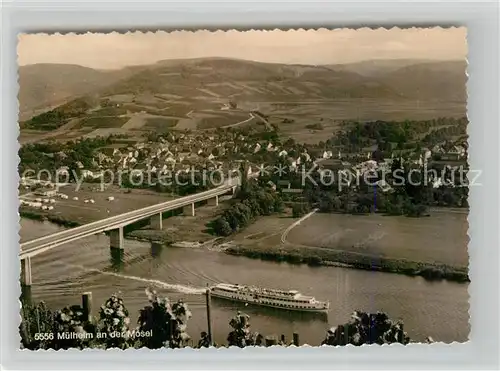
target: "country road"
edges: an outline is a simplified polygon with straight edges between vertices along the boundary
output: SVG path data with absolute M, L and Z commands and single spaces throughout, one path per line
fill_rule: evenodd
M 220 127 L 222 128 L 224 128 L 235 127 L 244 124 L 252 120 L 252 119 L 256 117 L 251 113 L 249 113 L 249 117 L 250 116 L 248 119 L 238 122 L 237 123 L 224 126 Z
M 257 117 L 266 125 L 267 129 L 271 130 L 273 129 L 271 124 L 269 123 L 267 119 L 260 114 L 256 112 L 256 117 Z M 255 109 L 254 111 L 256 111 Z
M 290 231 L 297 226 L 303 221 L 307 219 L 317 212 L 320 209 L 314 209 L 314 210 L 300 218 L 300 219 L 291 224 L 283 233 L 281 237 L 281 243 L 283 244 L 287 243 L 286 239 Z

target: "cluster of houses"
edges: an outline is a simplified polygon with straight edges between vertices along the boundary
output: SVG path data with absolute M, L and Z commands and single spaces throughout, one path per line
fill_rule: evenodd
M 459 161 L 467 157 L 467 142 L 462 143 L 452 144 L 451 146 L 447 146 L 443 144 L 435 145 L 432 149 L 432 153 L 438 155 L 441 160 L 447 161 Z
M 465 143 L 449 145 L 436 145 L 432 149 L 426 148 L 416 151 L 396 154 L 392 152 L 389 158 L 385 158 L 382 152 L 377 150 L 363 154 L 358 153 L 350 154 L 343 154 L 339 151 L 335 153 L 327 150 L 314 149 L 302 152 L 297 158 L 287 157 L 289 153 L 285 150 L 280 151 L 278 156 L 285 158 L 288 171 L 298 171 L 300 165 L 312 164 L 322 176 L 337 176 L 349 184 L 354 180 L 368 172 L 383 172 L 388 175 L 392 169 L 393 162 L 397 160 L 401 165 L 416 169 L 420 169 L 425 166 L 429 169 L 433 168 L 442 171 L 447 169 L 451 170 L 459 166 L 466 166 L 467 148 Z M 382 192 L 390 192 L 394 189 L 383 179 L 375 182 Z M 443 179 L 439 176 L 429 179 L 435 189 L 444 184 Z M 447 183 L 451 186 L 455 185 Z
M 252 143 L 247 135 L 223 132 L 209 135 L 170 134 L 156 142 L 117 143 L 99 149 L 93 159 L 91 168 L 85 168 L 81 162 L 76 162 L 75 167 L 79 169 L 80 176 L 90 179 L 96 179 L 102 176 L 104 170 L 109 170 L 125 172 L 135 170 L 160 174 L 168 172 L 188 172 L 195 169 L 217 170 L 215 169 L 230 170 L 237 169 L 242 158 L 248 158 L 261 151 L 281 153 L 271 142 L 259 141 Z M 57 171 L 61 176 L 69 175 L 69 166 L 62 166 Z
M 271 140 L 256 139 L 241 133 L 224 131 L 207 134 L 169 133 L 155 141 L 116 143 L 99 149 L 92 160 L 92 168 L 86 169 L 81 162 L 75 163 L 82 176 L 89 179 L 101 177 L 104 170 L 109 170 L 125 172 L 134 170 L 160 174 L 170 172 L 188 172 L 194 169 L 216 170 L 214 169 L 231 170 L 237 169 L 243 159 L 254 163 L 279 161 L 287 166 L 288 171 L 297 171 L 303 166 L 316 165 L 319 171 L 337 171 L 350 172 L 352 176 L 374 170 L 383 170 L 390 171 L 393 161 L 397 158 L 400 162 L 420 167 L 426 164 L 440 162 L 446 167 L 465 160 L 467 155 L 466 143 L 442 144 L 420 150 L 391 153 L 389 158 L 385 158 L 378 150 L 361 153 L 341 153 L 341 151 L 314 147 L 297 146 L 292 142 L 288 148 L 286 144 L 277 145 Z M 380 187 L 384 191 L 390 191 L 390 186 L 381 181 Z M 62 174 L 69 171 L 66 166 L 57 170 Z
M 209 137 L 204 140 L 194 140 L 185 134 L 180 134 L 177 142 L 170 142 L 162 137 L 159 142 L 141 142 L 133 144 L 115 144 L 101 148 L 93 159 L 91 169 L 85 169 L 82 163 L 77 162 L 76 166 L 84 178 L 98 178 L 102 176 L 102 171 L 111 169 L 123 172 L 134 170 L 142 170 L 157 173 L 169 171 L 188 171 L 195 167 L 201 167 L 209 169 L 221 168 L 224 162 L 216 160 L 216 157 L 226 154 L 226 145 L 222 143 L 214 143 L 214 137 Z M 61 173 L 69 171 L 67 167 L 63 167 L 57 170 Z

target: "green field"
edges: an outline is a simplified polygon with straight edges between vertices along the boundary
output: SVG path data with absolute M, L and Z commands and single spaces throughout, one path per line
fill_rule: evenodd
M 359 216 L 340 214 L 316 214 L 301 223 L 288 234 L 287 241 L 295 245 L 331 249 L 380 257 L 404 259 L 415 261 L 438 263 L 468 267 L 468 254 L 467 250 L 468 238 L 467 233 L 468 227 L 466 210 L 462 212 L 445 211 L 432 212 L 431 217 L 413 218 L 394 216 L 383 216 L 378 214 L 366 216 Z
M 127 113 L 127 109 L 126 109 L 122 106 L 116 107 L 110 106 L 108 107 L 104 107 L 91 112 L 90 115 L 91 117 L 112 116 L 116 116 L 123 115 Z
M 177 119 L 169 118 L 157 117 L 153 117 L 155 118 L 146 118 L 146 123 L 144 127 L 146 129 L 154 130 L 154 131 L 158 132 L 162 132 L 167 131 L 172 128 L 175 127 L 178 121 Z
M 245 119 L 243 116 L 243 118 L 227 116 L 220 116 L 216 117 L 205 117 L 200 119 L 196 127 L 201 130 L 213 128 L 217 128 L 225 126 L 234 124 Z
M 86 127 L 97 128 L 119 128 L 130 119 L 126 117 L 87 117 L 82 119 L 81 120 L 79 126 L 82 128 Z

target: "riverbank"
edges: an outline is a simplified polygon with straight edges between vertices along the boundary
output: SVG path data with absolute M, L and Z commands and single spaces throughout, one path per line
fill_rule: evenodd
M 52 215 L 46 212 L 38 210 L 28 210 L 21 207 L 19 210 L 20 217 L 24 218 L 43 222 L 44 221 L 48 221 L 57 225 L 62 226 L 67 228 L 71 228 L 80 226 L 83 224 L 74 220 L 70 220 L 62 216 L 58 215 Z
M 256 259 L 279 262 L 287 262 L 293 264 L 306 264 L 310 266 L 337 266 L 356 269 L 402 274 L 410 276 L 421 276 L 429 280 L 438 280 L 443 279 L 456 282 L 469 282 L 468 271 L 466 267 L 456 267 L 443 264 L 437 264 L 382 257 L 324 248 L 288 246 L 265 247 L 261 246 L 234 246 L 224 250 L 227 254 L 246 257 Z
M 297 219 L 293 222 L 285 215 L 263 217 L 243 231 L 231 237 L 232 247 L 226 250 L 227 254 L 278 262 L 288 262 L 294 264 L 306 264 L 310 266 L 334 266 L 357 269 L 402 274 L 410 276 L 421 276 L 427 279 L 444 279 L 457 282 L 468 282 L 467 223 L 467 214 L 448 213 L 442 211 L 429 218 L 412 219 L 404 217 L 373 215 L 362 216 L 316 213 L 305 218 Z
M 407 254 L 403 257 L 399 256 L 388 256 L 378 252 L 373 246 L 365 252 L 360 252 L 360 246 L 354 246 L 350 249 L 341 249 L 325 245 L 316 247 L 299 244 L 294 241 L 285 241 L 290 231 L 293 237 L 298 233 L 303 236 L 303 227 L 308 227 L 304 217 L 299 226 L 299 220 L 292 224 L 298 228 L 291 228 L 290 218 L 285 215 L 260 218 L 257 222 L 247 228 L 238 235 L 234 236 L 233 245 L 224 250 L 227 254 L 277 262 L 287 262 L 293 264 L 305 264 L 311 266 L 332 266 L 365 270 L 402 274 L 410 276 L 421 276 L 430 280 L 443 279 L 458 282 L 469 282 L 467 267 L 458 264 L 433 260 L 422 261 L 416 260 L 426 256 L 421 248 L 419 253 Z M 164 230 L 138 229 L 126 231 L 125 237 L 130 240 L 161 243 L 165 245 L 170 245 L 175 242 L 187 240 L 201 243 L 214 237 L 206 233 L 203 221 L 208 220 L 217 213 L 216 208 L 208 207 L 197 209 L 197 217 L 176 216 L 169 218 L 168 227 L 164 226 Z M 33 211 L 20 208 L 21 217 L 42 221 L 46 220 L 58 225 L 71 228 L 82 224 L 57 215 L 51 215 L 40 210 Z M 444 255 L 435 248 L 433 256 Z M 358 217 L 364 220 L 369 217 Z M 313 222 L 317 224 L 317 217 Z

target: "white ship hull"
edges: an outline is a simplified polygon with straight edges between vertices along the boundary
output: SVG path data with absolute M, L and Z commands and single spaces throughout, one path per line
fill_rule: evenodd
M 244 286 L 225 284 L 220 284 L 211 288 L 211 294 L 213 297 L 256 305 L 292 311 L 311 312 L 327 312 L 329 309 L 329 303 L 315 300 L 313 297 L 305 296 L 295 291 L 267 290 Z

